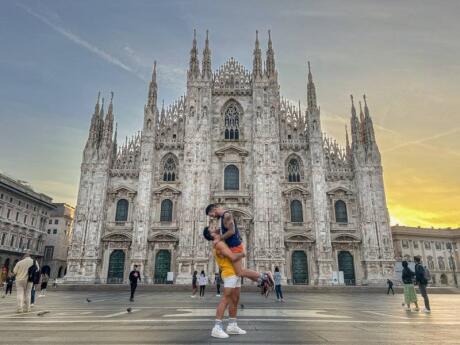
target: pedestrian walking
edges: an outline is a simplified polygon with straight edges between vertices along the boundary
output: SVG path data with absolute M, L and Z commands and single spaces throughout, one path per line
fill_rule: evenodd
M 197 276 L 198 272 L 196 271 L 193 272 L 192 281 L 192 293 L 191 297 L 194 298 L 196 297 L 197 288 L 198 284 L 198 280 Z
M 9 292 L 10 296 L 12 294 L 12 290 L 13 286 L 14 278 L 13 274 L 10 272 L 7 277 L 5 283 L 5 291 L 3 297 L 7 297 L 6 296 Z
M 47 272 L 42 272 L 41 277 L 40 293 L 39 297 L 44 297 L 46 294 L 47 285 L 49 280 L 49 276 Z
M 282 294 L 281 283 L 281 278 L 282 280 L 281 274 L 278 267 L 275 267 L 275 271 L 273 276 L 274 278 L 274 280 L 275 288 L 277 302 L 278 301 L 284 302 L 283 293 Z
M 131 290 L 130 301 L 133 302 L 134 300 L 134 296 L 137 285 L 138 280 L 141 281 L 141 278 L 140 273 L 138 270 L 138 265 L 134 265 L 134 267 L 129 276 Z
M 431 279 L 431 275 L 428 269 L 422 265 L 421 259 L 418 255 L 414 257 L 415 265 L 415 274 L 416 284 L 418 284 L 419 290 L 424 300 L 425 309 L 424 310 L 425 313 L 430 313 L 431 311 L 429 300 L 426 289 L 429 281 Z
M 206 284 L 207 284 L 207 278 L 204 271 L 202 270 L 200 275 L 199 278 L 200 296 L 202 298 L 204 297 Z
M 3 286 L 3 283 L 4 285 L 8 277 L 8 268 L 5 266 L 3 266 L 1 270 L 0 277 L 0 286 Z
M 221 295 L 220 291 L 221 283 L 221 276 L 220 271 L 217 273 L 215 273 L 215 280 L 214 282 L 216 286 L 217 294 L 216 292 L 216 297 L 220 297 Z
M 35 272 L 40 270 L 37 263 L 36 265 L 28 252 L 26 252 L 23 259 L 18 262 L 13 269 L 13 273 L 15 276 L 16 283 L 17 303 L 17 312 L 21 314 L 24 310 L 24 306 L 27 312 L 30 312 L 31 292 L 33 284 L 33 277 Z
M 389 295 L 391 289 L 393 295 L 394 295 L 393 284 L 393 282 L 389 279 L 387 279 L 387 283 L 388 287 L 387 291 L 387 295 Z
M 402 264 L 403 268 L 402 275 L 402 279 L 404 286 L 404 299 L 406 306 L 406 311 L 411 311 L 410 304 L 414 303 L 416 307 L 414 310 L 419 312 L 419 308 L 418 306 L 416 293 L 414 285 L 414 280 L 415 274 L 408 266 L 408 262 L 403 260 Z
M 35 304 L 36 293 L 41 282 L 41 274 L 39 269 L 37 270 L 33 270 L 33 272 L 29 277 L 30 280 L 31 278 L 33 285 L 32 284 L 31 296 L 31 302 L 30 306 L 34 306 Z M 38 264 L 36 260 L 34 260 L 34 266 L 32 267 L 38 267 Z

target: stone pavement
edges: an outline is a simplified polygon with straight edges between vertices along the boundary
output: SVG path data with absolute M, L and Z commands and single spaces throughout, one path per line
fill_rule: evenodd
M 256 344 L 441 344 L 459 344 L 460 334 L 460 295 L 447 295 L 437 294 L 431 296 L 432 314 L 417 312 L 406 312 L 401 306 L 402 294 L 392 296 L 364 293 L 287 293 L 286 303 L 275 302 L 273 296 L 266 299 L 252 292 L 243 293 L 241 301 L 244 307 L 239 314 L 239 325 L 249 333 L 244 336 L 233 336 L 225 340 L 210 338 L 210 332 L 214 318 L 215 307 L 219 299 L 209 292 L 205 299 L 191 298 L 186 292 L 139 292 L 134 303 L 128 302 L 129 292 L 125 291 L 50 291 L 45 298 L 40 298 L 32 313 L 15 314 L 15 294 L 0 300 L 0 344 L 197 344 L 220 343 L 237 344 L 241 343 Z M 41 311 L 49 311 L 46 315 L 38 316 Z M 132 308 L 131 312 L 126 311 L 128 307 Z

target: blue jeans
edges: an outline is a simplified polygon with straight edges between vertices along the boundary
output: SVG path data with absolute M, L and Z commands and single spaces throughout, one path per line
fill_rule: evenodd
M 283 299 L 283 295 L 281 289 L 281 285 L 275 285 L 275 290 L 277 299 Z
M 33 285 L 31 292 L 31 304 L 34 304 L 35 302 L 35 285 Z

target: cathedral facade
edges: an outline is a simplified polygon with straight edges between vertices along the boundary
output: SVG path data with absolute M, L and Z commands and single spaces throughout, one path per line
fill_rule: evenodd
M 213 73 L 209 40 L 207 35 L 200 65 L 196 36 L 193 40 L 188 71 L 186 94 L 168 107 L 157 107 L 156 62 L 145 107 L 143 127 L 140 132 L 122 144 L 117 142 L 112 98 L 106 112 L 98 97 L 84 150 L 72 242 L 69 252 L 67 282 L 120 283 L 127 281 L 129 271 L 135 263 L 139 266 L 145 283 L 190 284 L 193 271 L 205 271 L 209 276 L 217 270 L 209 244 L 202 238 L 202 229 L 209 223 L 204 210 L 209 203 L 218 203 L 232 211 L 246 247 L 244 266 L 263 271 L 278 266 L 287 284 L 331 285 L 341 281 L 347 284 L 379 284 L 393 275 L 394 263 L 393 245 L 385 196 L 380 155 L 366 98 L 357 111 L 351 98 L 351 140 L 344 149 L 322 132 L 320 108 L 317 104 L 316 90 L 309 65 L 306 90 L 307 106 L 305 110 L 281 97 L 271 36 L 264 59 L 256 33 L 252 72 L 232 58 Z

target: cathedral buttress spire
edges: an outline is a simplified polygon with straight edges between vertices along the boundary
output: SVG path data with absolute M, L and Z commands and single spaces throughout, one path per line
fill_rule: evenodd
M 211 80 L 212 78 L 211 57 L 211 51 L 209 47 L 208 30 L 206 30 L 206 34 L 205 47 L 203 51 L 202 73 L 202 78 L 205 79 Z
M 352 148 L 357 147 L 360 141 L 360 128 L 359 121 L 356 114 L 356 110 L 354 104 L 353 95 L 350 95 L 351 101 L 351 115 L 352 113 L 351 120 L 351 124 L 352 144 Z
M 263 73 L 262 70 L 262 55 L 259 43 L 258 35 L 258 31 L 256 29 L 256 38 L 254 51 L 253 56 L 254 54 L 253 63 L 253 73 L 254 79 L 261 78 Z
M 272 47 L 271 34 L 270 29 L 268 32 L 269 38 L 268 43 L 268 47 L 266 57 L 266 74 L 268 78 L 271 78 L 275 76 L 275 62 L 274 51 Z
M 200 73 L 199 68 L 199 64 L 197 46 L 196 34 L 196 30 L 194 28 L 194 36 L 192 46 L 192 48 L 190 52 L 190 57 L 189 70 L 188 72 L 189 78 L 195 79 L 198 78 Z
M 347 125 L 345 125 L 346 142 L 346 155 L 349 159 L 351 156 L 351 149 L 349 139 Z
M 363 95 L 364 105 L 364 112 L 365 116 L 364 121 L 365 121 L 364 126 L 365 130 L 365 134 L 368 141 L 368 145 L 375 142 L 375 135 L 372 120 L 370 116 L 369 111 L 367 104 L 366 95 Z
M 360 125 L 359 127 L 360 131 L 360 138 L 362 143 L 364 143 L 366 142 L 365 129 L 365 120 L 361 101 L 359 101 L 360 115 L 359 113 Z
M 153 114 L 157 104 L 157 83 L 156 79 L 157 79 L 156 65 L 156 61 L 154 61 L 153 69 L 152 74 L 152 78 L 149 85 L 149 89 L 147 106 Z
M 308 74 L 307 95 L 307 100 L 308 108 L 313 110 L 317 108 L 316 91 L 311 71 L 310 63 L 308 60 Z
M 111 92 L 111 97 L 104 123 L 104 131 L 103 135 L 105 139 L 106 140 L 110 141 L 112 139 L 113 129 L 113 119 L 114 121 L 113 112 L 113 98 L 114 94 L 115 93 Z

